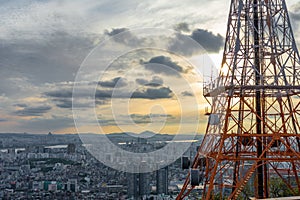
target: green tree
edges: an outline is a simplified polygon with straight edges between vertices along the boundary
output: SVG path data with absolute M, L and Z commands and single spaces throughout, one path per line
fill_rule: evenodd
M 289 188 L 281 178 L 271 178 L 269 182 L 270 197 L 281 197 L 292 196 L 294 195 L 290 188 Z

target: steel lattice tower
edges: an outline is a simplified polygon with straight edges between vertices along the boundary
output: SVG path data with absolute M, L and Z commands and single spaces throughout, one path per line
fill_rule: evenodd
M 300 171 L 300 89 L 300 59 L 293 34 L 285 0 L 231 0 L 225 46 L 220 74 L 218 78 L 208 85 L 204 86 L 204 95 L 209 101 L 211 105 L 211 110 L 205 135 L 192 166 L 199 171 L 204 186 L 203 199 L 213 199 L 218 193 L 218 197 L 232 199 L 242 198 L 246 186 L 253 188 L 254 195 L 258 198 L 265 198 L 270 196 L 270 180 L 276 178 L 286 186 L 292 195 L 299 195 L 300 187 L 299 175 Z M 190 172 L 177 199 L 184 199 L 196 186 L 190 183 L 191 179 Z

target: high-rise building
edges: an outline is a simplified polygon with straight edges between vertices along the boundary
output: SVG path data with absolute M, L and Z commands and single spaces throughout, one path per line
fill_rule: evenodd
M 149 195 L 151 191 L 150 182 L 150 174 L 148 173 L 140 173 L 139 176 L 139 194 L 142 198 L 142 196 Z
M 165 168 L 162 168 L 156 171 L 156 186 L 157 194 L 168 194 L 168 167 L 163 167 Z
M 138 178 L 137 180 L 138 174 L 131 173 L 127 173 L 127 180 L 128 186 L 127 184 L 128 190 L 128 197 L 131 198 L 138 198 Z
M 76 147 L 76 145 L 72 143 L 70 144 L 68 144 L 67 148 L 67 152 L 68 154 L 72 154 L 75 153 Z
M 129 198 L 138 199 L 141 197 L 145 196 L 150 195 L 151 191 L 150 182 L 150 174 L 148 173 L 138 173 L 140 174 L 127 173 L 127 178 L 128 186 L 127 184 L 128 190 L 127 189 L 128 196 Z

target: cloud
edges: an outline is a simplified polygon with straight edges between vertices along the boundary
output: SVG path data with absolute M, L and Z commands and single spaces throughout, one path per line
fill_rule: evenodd
M 157 120 L 164 120 L 162 119 L 169 120 L 174 119 L 176 118 L 171 115 L 167 114 L 154 114 L 153 113 L 144 115 L 138 114 L 132 114 L 130 115 L 131 119 L 135 122 L 133 123 L 140 124 L 145 124 L 150 123 Z
M 55 116 L 52 116 L 52 118 L 36 118 L 24 121 L 21 121 L 19 125 L 18 124 L 19 129 L 28 132 L 43 132 L 45 133 L 51 131 L 55 131 L 69 127 L 74 127 L 74 120 L 71 118 Z
M 75 36 L 62 32 L 56 32 L 51 35 L 45 34 L 43 39 L 32 40 L 24 39 L 0 40 L 0 90 L 0 94 L 4 94 L 11 99 L 12 104 L 15 102 L 21 102 L 23 98 L 38 96 L 42 93 L 47 92 L 49 83 L 56 87 L 57 83 L 69 81 L 73 81 L 81 63 L 90 50 L 94 46 L 93 40 L 88 34 L 80 36 Z M 55 95 L 50 93 L 47 95 Z
M 93 94 L 88 94 L 88 89 L 85 93 L 84 87 L 81 91 L 81 94 L 75 96 L 78 98 L 81 98 L 76 100 L 76 106 L 85 107 L 90 105 L 90 101 L 95 97 L 95 100 L 98 105 L 102 105 L 106 103 L 105 99 L 117 98 L 121 99 L 126 98 L 150 99 L 154 99 L 171 98 L 173 95 L 170 89 L 166 87 L 162 87 L 163 81 L 159 76 L 153 76 L 151 82 L 139 78 L 138 82 L 146 81 L 145 83 L 145 87 L 132 93 L 126 91 L 126 87 L 121 89 L 117 87 L 113 89 L 97 89 L 94 97 Z M 62 89 L 52 91 L 42 93 L 47 97 L 50 97 L 55 103 L 57 107 L 64 108 L 71 108 L 72 90 Z M 106 85 L 111 87 L 114 85 Z M 86 101 L 89 100 L 89 102 Z
M 60 90 L 56 90 L 48 92 L 42 93 L 47 97 L 49 97 L 56 106 L 56 107 L 61 108 L 65 108 L 69 109 L 73 107 L 72 96 L 73 93 L 71 89 L 62 89 Z M 75 101 L 76 104 L 74 105 L 77 109 L 78 108 L 90 107 L 94 105 L 93 99 L 88 98 L 87 94 L 84 93 L 84 90 L 83 93 L 76 97 L 78 98 L 80 98 Z M 102 105 L 105 103 L 102 101 L 96 101 L 96 105 Z
M 104 100 L 102 100 L 96 99 L 95 101 L 95 105 L 104 105 L 108 103 Z
M 19 116 L 41 116 L 51 110 L 51 107 L 49 106 L 39 106 L 35 107 L 26 107 L 20 110 L 15 111 L 14 115 L 15 114 Z
M 297 21 L 297 23 L 299 23 L 300 17 L 300 13 L 292 12 L 290 12 L 290 15 L 293 20 Z
M 105 31 L 104 33 L 109 36 L 113 36 L 121 33 L 125 31 L 128 31 L 130 29 L 126 28 L 114 28 L 110 31 L 106 30 Z
M 61 90 L 57 90 L 43 93 L 45 94 L 45 95 L 49 97 L 62 98 L 72 98 L 72 92 L 71 90 L 67 90 L 63 89 Z
M 113 126 L 117 125 L 114 119 L 98 119 L 98 123 L 102 126 Z
M 299 28 L 300 20 L 300 11 L 299 13 L 300 8 L 300 4 L 299 2 L 291 6 L 291 8 L 289 14 L 291 18 L 291 22 L 294 27 L 295 27 L 294 29 L 296 32 Z M 299 36 L 297 37 L 297 35 L 296 34 L 296 38 L 298 38 L 299 38 Z
M 97 98 L 101 99 L 112 98 L 113 90 L 97 90 L 95 96 Z M 113 96 L 116 97 L 118 96 Z M 116 94 L 118 94 L 117 92 Z
M 138 48 L 142 46 L 147 47 L 151 47 L 157 45 L 159 42 L 159 45 L 173 52 L 182 54 L 186 56 L 191 56 L 197 53 L 207 52 L 210 53 L 218 53 L 224 45 L 224 38 L 219 34 L 215 34 L 205 29 L 195 29 L 191 31 L 188 23 L 184 22 L 175 25 L 174 29 L 181 33 L 176 33 L 164 35 L 164 31 L 162 31 L 161 35 L 157 37 L 153 37 L 149 38 L 147 36 L 143 36 L 127 28 L 117 28 L 110 31 L 105 30 L 104 34 L 112 37 L 114 41 L 127 47 L 129 46 L 133 48 L 136 47 Z M 153 30 L 154 32 L 157 30 Z
M 80 100 L 75 102 L 74 106 L 72 102 L 70 99 L 56 99 L 53 101 L 58 102 L 55 105 L 60 108 L 71 109 L 73 106 L 77 108 L 86 108 L 94 106 L 94 104 L 93 100 L 86 100 L 86 101 L 84 100 L 80 101 Z M 98 105 L 102 105 L 105 103 L 102 101 L 96 101 L 95 104 Z
M 144 62 L 144 68 L 148 70 L 158 74 L 162 74 L 170 76 L 179 76 L 180 73 L 185 73 L 185 72 L 182 67 L 175 62 L 172 61 L 171 58 L 164 56 L 158 56 L 151 58 L 148 62 Z
M 0 65 L 0 92 L 3 87 L 3 92 L 8 93 L 13 86 L 9 88 L 3 84 L 1 80 L 6 83 L 10 84 L 9 77 L 23 77 L 36 86 L 40 86 L 46 83 L 53 83 L 57 82 L 70 81 L 74 80 L 75 75 L 81 63 L 94 46 L 94 36 L 88 35 L 88 34 L 79 36 L 71 35 L 64 32 L 56 32 L 50 35 L 45 34 L 43 39 L 37 40 L 28 39 L 6 40 L 1 40 L 0 51 L 1 60 Z
M 127 98 L 140 99 L 155 99 L 172 98 L 173 95 L 171 90 L 167 87 L 159 87 L 158 89 L 158 85 L 153 85 L 150 83 L 151 88 L 150 89 L 148 84 L 147 87 L 140 90 L 136 91 L 131 94 L 126 91 L 127 90 L 121 89 L 97 89 L 95 95 L 96 101 L 97 105 L 101 105 L 105 104 L 105 100 L 108 99 L 114 98 L 119 99 Z M 63 89 L 62 90 L 58 90 L 44 93 L 46 95 L 50 97 L 57 98 L 53 101 L 57 101 L 56 105 L 61 108 L 71 108 L 71 100 L 67 100 L 72 97 L 72 93 L 70 90 L 69 92 Z M 89 96 L 82 94 L 82 96 L 83 97 L 77 96 L 83 100 Z M 84 102 L 83 104 L 78 103 L 80 104 L 77 106 L 84 106 Z
M 1 118 L 0 119 L 0 123 L 3 122 L 9 121 L 7 119 Z
M 132 114 L 130 115 L 131 119 L 135 122 L 133 123 L 140 124 L 151 123 L 151 119 L 150 115 L 144 115 L 136 114 Z
M 97 90 L 95 96 L 95 97 L 99 99 L 116 98 L 123 98 L 142 99 L 155 99 L 172 98 L 172 92 L 169 88 L 165 87 L 162 87 L 158 88 L 147 88 L 133 92 L 132 94 L 122 91 L 114 90 L 116 91 L 110 90 Z
M 193 39 L 201 45 L 209 52 L 219 52 L 222 46 L 223 46 L 224 38 L 219 34 L 216 35 L 206 30 L 201 29 L 197 29 L 193 31 L 191 37 Z
M 146 1 L 138 2 L 134 0 L 125 1 L 111 0 L 105 0 L 101 1 L 89 0 L 83 2 L 78 0 L 70 1 L 55 0 L 51 1 L 41 1 L 33 0 L 28 2 L 20 1 L 1 1 L 0 14 L 2 21 L 0 29 L 0 93 L 8 98 L 10 109 L 2 103 L 2 107 L 7 109 L 6 113 L 24 116 L 46 116 L 60 114 L 67 116 L 71 113 L 56 108 L 71 109 L 72 90 L 68 87 L 60 87 L 59 83 L 66 81 L 73 82 L 80 65 L 84 59 L 95 46 L 107 36 L 118 38 L 117 33 L 125 34 L 118 39 L 125 44 L 133 44 L 144 41 L 139 35 L 132 35 L 126 26 L 132 29 L 142 27 L 152 27 L 169 28 L 183 19 L 190 21 L 199 21 L 199 17 L 204 12 L 198 12 L 190 14 L 193 9 L 202 3 L 193 0 L 188 3 L 180 2 L 173 2 L 170 8 L 170 3 L 161 1 Z M 172 96 L 166 88 L 163 94 L 162 84 L 158 80 L 150 81 L 141 90 L 134 92 L 135 97 L 153 99 Z M 56 127 L 67 121 L 60 117 L 41 120 L 31 120 L 25 127 L 25 122 L 28 118 L 24 118 L 24 127 L 43 130 L 50 126 Z M 111 88 L 102 86 L 104 90 L 98 91 L 96 95 L 111 98 Z M 43 101 L 51 106 L 43 107 L 23 99 L 34 99 L 38 102 L 42 95 Z M 124 91 L 115 98 L 131 97 L 129 92 Z M 82 106 L 88 105 L 83 99 L 91 97 L 82 94 Z M 179 12 L 183 6 L 189 11 L 185 13 Z M 149 86 L 158 90 L 146 90 Z M 95 101 L 102 103 L 102 98 Z M 164 16 L 170 16 L 167 20 Z M 111 27 L 121 27 L 111 29 Z M 187 19 L 186 16 L 192 17 Z M 29 105 L 22 104 L 24 102 Z
M 24 108 L 28 107 L 27 106 L 27 104 L 19 103 L 21 104 L 16 104 L 13 106 Z
M 54 101 L 61 101 L 61 103 L 62 103 L 60 107 L 69 107 L 70 103 L 71 105 L 71 100 L 70 100 L 73 96 L 73 94 L 72 89 L 59 89 L 51 91 L 47 92 L 44 92 L 43 94 L 48 97 L 53 98 Z M 106 89 L 97 89 L 95 95 L 96 98 L 111 98 L 112 96 L 113 90 L 109 89 L 105 90 Z M 77 98 L 81 98 L 83 99 L 93 97 L 89 94 L 85 93 L 85 89 L 81 89 L 81 93 L 76 95 Z
M 97 99 L 98 98 L 99 98 L 102 99 L 100 92 L 99 94 L 98 92 L 99 97 L 96 95 L 96 99 L 91 98 L 86 94 L 82 93 L 81 96 L 79 95 L 75 97 L 77 98 L 75 102 L 72 102 L 72 91 L 65 93 L 67 91 L 63 90 L 62 91 L 58 90 L 56 91 L 48 92 L 46 93 L 47 97 L 50 97 L 50 99 L 54 104 L 56 107 L 66 109 L 72 109 L 74 105 L 75 108 L 86 108 L 99 105 L 105 105 L 107 102 L 105 100 L 101 100 Z M 112 97 L 111 96 L 111 93 L 110 95 L 106 95 L 106 97 L 104 98 L 103 96 L 103 99 L 108 98 Z
M 88 93 L 91 91 L 89 87 L 94 87 L 89 83 L 84 83 L 80 89 L 80 93 L 77 93 L 76 98 L 77 96 L 76 103 L 77 103 L 76 107 L 87 107 L 94 103 L 92 102 L 85 102 L 89 99 L 95 101 L 99 105 L 107 104 L 107 100 L 112 98 L 119 99 L 151 99 L 149 100 L 159 99 L 172 98 L 173 94 L 169 87 L 163 87 L 164 81 L 160 76 L 152 76 L 150 80 L 141 78 L 136 79 L 136 83 L 143 86 L 138 88 L 134 91 L 130 90 L 132 88 L 126 88 L 127 80 L 123 78 L 119 77 L 114 78 L 110 80 L 98 82 L 101 87 L 98 87 L 95 93 Z M 71 99 L 73 95 L 72 89 L 69 84 L 64 86 L 59 86 L 55 84 L 51 84 L 49 88 L 60 88 L 55 90 L 44 92 L 42 94 L 51 101 L 59 108 L 72 108 L 72 103 Z M 164 59 L 170 62 L 173 66 L 177 64 L 167 59 L 166 59 Z M 156 58 L 152 58 L 149 62 L 154 62 Z M 118 87 L 117 83 L 119 83 L 122 88 Z M 183 71 L 180 67 L 178 70 Z M 98 84 L 95 81 L 94 84 Z M 130 82 L 131 85 L 134 82 Z
M 151 99 L 157 99 L 172 98 L 172 92 L 169 88 L 165 87 L 160 87 L 162 88 L 148 88 L 145 90 L 141 91 L 137 91 L 132 94 L 131 98 Z
M 185 91 L 181 93 L 183 96 L 189 97 L 194 96 L 193 93 L 192 93 L 188 91 Z
M 44 92 L 43 95 L 44 95 L 52 101 L 56 106 L 56 107 L 61 108 L 69 109 L 72 108 L 72 91 L 71 89 L 67 89 L 63 88 L 64 89 L 52 90 L 54 91 Z
M 110 31 L 106 30 L 105 29 L 104 34 L 109 36 L 113 38 L 114 41 L 119 43 L 122 44 L 129 46 L 137 46 L 140 44 L 145 42 L 146 41 L 142 38 L 139 38 L 135 35 L 127 28 L 114 28 Z
M 132 123 L 131 120 L 136 124 L 146 124 L 160 122 L 169 122 L 176 119 L 173 115 L 167 114 L 149 113 L 151 114 L 144 114 L 146 115 L 141 114 L 137 114 L 123 115 L 119 116 L 118 121 L 114 120 L 116 119 L 109 118 L 102 116 L 103 115 L 98 116 L 98 122 L 103 126 L 113 126 L 119 124 L 130 124 Z
M 78 1 L 80 0 L 68 1 L 55 0 L 49 1 L 44 1 L 32 0 L 25 3 L 24 1 L 1 1 L 0 15 L 3 22 L 0 28 L 3 36 L 18 37 L 25 36 L 35 38 L 38 36 L 43 37 L 44 32 L 51 33 L 54 31 L 61 30 L 72 33 L 100 32 L 103 27 L 107 28 L 115 26 L 120 27 L 124 26 L 147 27 L 167 27 L 180 21 L 186 20 L 194 22 L 200 22 L 205 17 L 206 21 L 215 17 L 215 13 L 211 13 L 212 7 L 216 10 L 224 7 L 222 0 L 218 5 L 209 3 L 214 1 L 200 0 L 201 1 L 190 0 L 183 2 L 172 2 L 172 6 L 168 1 L 151 1 L 147 0 L 143 1 L 129 0 L 125 1 L 113 0 L 103 0 L 99 1 L 93 0 Z M 183 7 L 186 12 L 181 12 Z
M 126 79 L 119 77 L 117 77 L 109 81 L 102 81 L 98 83 L 100 86 L 110 88 L 115 88 L 115 87 L 119 88 L 123 87 L 127 85 L 127 83 Z
M 174 29 L 177 31 L 182 32 L 189 32 L 190 31 L 189 24 L 185 22 L 181 22 L 183 23 L 180 23 L 176 25 L 175 25 Z
M 182 53 L 183 55 L 190 56 L 195 55 L 193 54 L 204 52 L 204 50 L 208 52 L 209 53 L 218 53 L 222 48 L 224 44 L 224 38 L 219 34 L 215 34 L 207 30 L 198 28 L 192 31 L 192 33 L 187 35 L 185 34 L 177 34 L 175 38 L 173 39 L 168 47 L 170 51 Z
M 157 76 L 153 76 L 151 80 L 149 80 L 141 78 L 136 79 L 136 83 L 138 83 L 138 84 L 143 86 L 158 87 L 163 85 L 163 79 Z
M 133 92 L 132 94 L 121 91 L 105 90 L 97 90 L 96 93 L 95 97 L 100 99 L 113 98 L 124 98 L 143 99 L 155 99 L 172 98 L 172 92 L 169 88 L 165 87 L 160 87 L 162 88 L 145 88 L 145 89 Z
M 55 101 L 59 102 L 56 104 L 57 107 L 62 108 L 72 108 L 72 101 L 68 99 L 56 99 Z
M 42 1 L 32 0 L 25 3 L 24 1 L 1 1 L 0 15 L 3 20 L 3 25 L 5 29 L 1 35 L 13 38 L 21 37 L 32 38 L 37 38 L 42 37 L 46 33 L 52 33 L 58 30 L 61 30 L 69 32 L 82 32 L 82 30 L 86 30 L 91 24 L 93 20 L 89 19 L 93 13 L 91 9 L 99 5 L 99 2 L 92 0 L 88 0 L 84 2 L 76 1 L 60 1 L 56 0 L 50 1 Z
M 149 82 L 147 79 L 139 78 L 137 80 L 136 78 L 136 83 L 140 85 L 143 85 L 144 86 L 148 84 Z

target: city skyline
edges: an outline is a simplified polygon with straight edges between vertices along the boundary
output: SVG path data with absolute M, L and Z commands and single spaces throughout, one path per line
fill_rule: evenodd
M 146 1 L 141 2 L 133 1 L 91 1 L 83 3 L 79 1 L 33 1 L 29 2 L 17 1 L 4 1 L 0 8 L 3 23 L 0 29 L 1 48 L 0 53 L 0 116 L 1 132 L 17 132 L 46 133 L 50 131 L 56 133 L 76 133 L 73 120 L 72 107 L 72 90 L 78 69 L 91 50 L 104 41 L 124 31 L 130 33 L 125 37 L 133 37 L 131 30 L 153 27 L 158 28 L 177 31 L 201 44 L 208 52 L 216 67 L 220 65 L 225 34 L 227 13 L 219 10 L 228 10 L 230 2 L 218 0 L 210 1 L 206 0 L 170 3 L 166 1 L 158 1 L 154 2 Z M 207 119 L 204 114 L 205 101 L 202 96 L 201 81 L 199 76 L 190 77 L 189 84 L 192 88 L 192 92 L 183 88 L 177 92 L 173 91 L 171 86 L 181 88 L 178 84 L 190 66 L 182 62 L 178 57 L 156 51 L 139 57 L 138 53 L 134 54 L 129 61 L 122 57 L 114 63 L 112 67 L 98 83 L 96 104 L 98 109 L 97 116 L 103 129 L 100 133 L 108 133 L 130 131 L 138 133 L 147 130 L 164 133 L 177 133 L 181 115 L 178 99 L 185 105 L 192 105 L 197 95 L 197 104 L 184 111 L 187 118 L 185 125 L 194 120 L 193 116 L 189 112 L 199 112 L 199 127 L 196 131 L 200 133 L 205 133 Z M 128 113 L 119 116 L 119 126 L 117 126 L 111 113 L 112 106 L 107 101 L 114 99 L 114 109 L 119 110 L 127 103 L 123 97 L 112 98 L 111 89 L 116 87 L 121 90 L 134 83 L 137 89 L 131 98 Z M 300 13 L 300 1 L 294 0 L 287 0 L 294 32 L 299 31 Z M 191 51 L 184 52 L 186 58 L 194 61 L 199 66 L 203 65 L 200 53 Z M 167 73 L 159 68 L 147 68 L 147 64 L 166 64 L 181 75 Z M 99 132 L 95 126 L 89 124 L 88 117 L 90 113 L 82 113 L 87 125 L 81 128 L 82 132 Z M 120 76 L 118 71 L 125 63 L 132 73 L 125 77 Z M 94 102 L 87 100 L 83 100 L 80 108 L 88 108 Z M 166 121 L 163 125 L 146 127 L 151 122 Z M 121 48 L 130 44 L 115 41 L 116 48 Z M 133 129 L 127 116 L 138 126 Z M 194 126 L 190 131 L 187 127 L 183 133 L 189 133 L 194 131 Z M 299 45 L 299 34 L 295 34 Z M 133 69 L 133 64 L 138 67 Z M 203 72 L 200 66 L 199 72 Z M 166 45 L 170 45 L 167 40 Z

